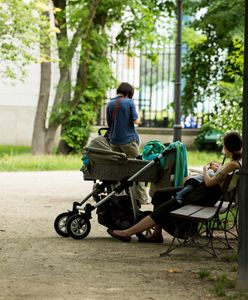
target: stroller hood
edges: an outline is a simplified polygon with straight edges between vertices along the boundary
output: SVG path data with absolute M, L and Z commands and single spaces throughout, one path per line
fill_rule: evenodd
M 88 147 L 84 148 L 84 155 L 83 159 L 87 158 L 89 160 L 94 164 L 104 164 L 108 163 L 109 164 L 118 162 L 119 163 L 126 163 L 127 161 L 127 157 L 125 153 L 116 152 L 112 151 L 106 138 L 102 136 L 98 136 L 97 138 L 93 139 L 90 143 Z

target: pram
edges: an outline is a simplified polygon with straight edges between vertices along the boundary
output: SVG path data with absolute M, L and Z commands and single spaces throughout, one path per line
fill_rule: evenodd
M 84 149 L 84 159 L 88 160 L 88 166 L 80 168 L 84 175 L 84 180 L 90 180 L 95 182 L 92 192 L 85 197 L 81 202 L 73 202 L 72 209 L 57 216 L 54 222 L 54 228 L 59 235 L 65 237 L 71 237 L 75 239 L 84 239 L 89 233 L 91 229 L 90 219 L 92 218 L 92 211 L 96 209 L 99 223 L 111 229 L 124 229 L 129 227 L 151 213 L 151 211 L 141 211 L 134 196 L 130 187 L 137 182 L 149 182 L 154 183 L 158 182 L 162 172 L 166 174 L 166 186 L 172 186 L 171 179 L 173 175 L 173 165 L 175 148 L 164 151 L 151 161 L 127 158 L 125 154 L 111 151 L 106 138 L 101 135 L 101 130 L 100 128 L 98 138 L 94 139 L 90 145 Z M 162 171 L 159 163 L 163 157 L 166 157 L 166 165 Z M 95 201 L 95 205 L 90 203 L 85 204 L 92 196 Z M 145 233 L 137 234 L 138 238 L 143 238 Z

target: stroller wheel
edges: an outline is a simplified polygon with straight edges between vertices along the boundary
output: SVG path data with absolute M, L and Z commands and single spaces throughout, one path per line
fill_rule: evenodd
M 137 233 L 136 236 L 140 239 L 145 238 L 151 236 L 153 232 L 153 228 L 150 229 L 140 233 Z M 147 216 L 148 216 L 153 212 L 151 211 L 143 211 L 145 212 L 140 212 L 137 217 L 135 221 L 135 223 L 137 223 L 143 219 Z
M 60 236 L 65 237 L 69 237 L 69 235 L 67 231 L 66 224 L 68 219 L 72 214 L 69 212 L 64 212 L 57 216 L 54 222 L 54 226 L 55 230 Z
M 77 214 L 72 216 L 68 219 L 66 227 L 67 227 L 67 231 L 69 235 L 70 236 L 75 239 L 84 239 L 89 233 L 91 229 L 91 225 L 87 217 L 83 214 Z

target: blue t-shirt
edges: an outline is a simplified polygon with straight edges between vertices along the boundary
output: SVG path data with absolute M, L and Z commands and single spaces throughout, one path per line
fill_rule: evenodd
M 139 142 L 139 138 L 137 133 L 135 129 L 133 121 L 137 120 L 138 116 L 134 102 L 134 101 L 128 98 L 123 98 L 117 110 L 113 121 L 112 114 L 114 109 L 118 101 L 119 96 L 112 99 L 108 102 L 106 111 L 107 115 L 107 123 L 110 130 L 110 144 L 122 145 L 127 144 L 133 141 Z

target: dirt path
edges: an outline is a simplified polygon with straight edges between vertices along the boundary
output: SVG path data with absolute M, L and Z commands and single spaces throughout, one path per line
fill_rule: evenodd
M 95 300 L 101 299 L 139 300 L 152 299 L 157 300 L 172 299 L 220 299 L 211 292 L 211 283 L 201 280 L 198 275 L 199 271 L 205 269 L 221 272 L 227 272 L 227 263 L 219 259 L 215 259 L 201 251 L 192 249 L 180 250 L 167 257 L 159 257 L 160 252 L 164 251 L 168 244 L 169 236 L 165 234 L 165 243 L 160 245 L 138 243 L 135 239 L 130 243 L 124 243 L 112 239 L 106 232 L 106 228 L 97 223 L 95 213 L 93 214 L 92 227 L 90 234 L 86 239 L 79 241 L 68 238 L 60 238 L 53 229 L 53 222 L 58 214 L 71 208 L 72 201 L 78 201 L 92 190 L 92 182 L 85 182 L 81 173 L 77 172 L 34 172 L 0 173 L 0 299 L 72 299 Z M 151 207 L 144 205 L 144 210 Z

